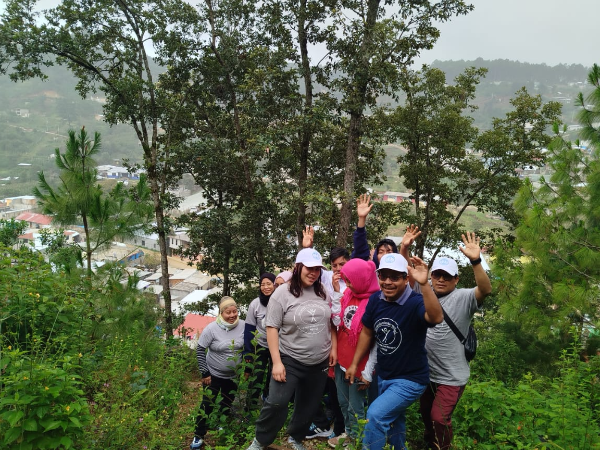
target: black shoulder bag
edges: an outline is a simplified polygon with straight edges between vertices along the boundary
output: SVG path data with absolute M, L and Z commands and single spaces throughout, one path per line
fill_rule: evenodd
M 469 324 L 469 328 L 466 338 L 463 335 L 450 318 L 447 314 L 445 310 L 442 308 L 444 316 L 444 319 L 459 340 L 464 346 L 465 355 L 468 362 L 469 362 L 475 358 L 477 347 L 477 338 L 474 327 Z

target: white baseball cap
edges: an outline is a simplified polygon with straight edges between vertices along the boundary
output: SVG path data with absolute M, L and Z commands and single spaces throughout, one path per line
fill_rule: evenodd
M 408 264 L 405 258 L 401 255 L 397 253 L 390 253 L 386 254 L 380 259 L 378 271 L 384 269 L 388 269 L 399 272 L 408 273 L 407 266 L 408 268 Z
M 307 267 L 323 267 L 322 258 L 319 252 L 311 248 L 305 248 L 299 252 L 296 259 L 296 263 L 301 263 Z
M 453 259 L 446 257 L 439 257 L 435 259 L 435 260 L 431 268 L 432 272 L 436 270 L 442 270 L 453 276 L 458 276 L 458 268 L 457 264 Z

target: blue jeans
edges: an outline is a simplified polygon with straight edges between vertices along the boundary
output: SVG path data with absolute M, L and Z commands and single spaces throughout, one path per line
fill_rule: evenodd
M 337 391 L 338 400 L 344 417 L 345 428 L 347 435 L 355 439 L 358 437 L 359 431 L 358 419 L 365 419 L 365 403 L 367 395 L 367 390 L 358 390 L 359 385 L 355 383 L 351 385 L 345 379 L 345 373 L 340 367 L 338 363 L 335 367 L 335 380 Z
M 417 383 L 403 379 L 384 380 L 379 377 L 379 396 L 369 407 L 367 414 L 368 423 L 365 428 L 364 446 L 363 450 L 382 450 L 386 443 L 386 435 L 393 450 L 404 450 L 406 437 L 405 414 L 406 409 L 421 396 L 427 385 Z

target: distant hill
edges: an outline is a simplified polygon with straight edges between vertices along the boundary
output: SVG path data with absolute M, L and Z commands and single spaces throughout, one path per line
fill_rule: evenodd
M 56 147 L 63 148 L 68 129 L 78 129 L 83 125 L 91 133 L 97 131 L 102 134 L 103 150 L 98 159 L 98 164 L 119 164 L 124 157 L 139 162 L 143 155 L 133 130 L 127 125 L 109 127 L 102 119 L 102 93 L 94 94 L 82 100 L 75 90 L 76 80 L 67 69 L 60 67 L 51 67 L 46 70 L 48 81 L 32 80 L 20 83 L 12 83 L 7 76 L 0 77 L 0 198 L 16 195 L 29 194 L 37 181 L 37 171 L 44 170 L 51 176 L 55 171 L 52 156 Z M 477 126 L 483 129 L 490 127 L 492 117 L 502 117 L 510 108 L 509 101 L 517 90 L 525 85 L 530 93 L 539 93 L 545 101 L 558 99 L 564 104 L 563 119 L 568 125 L 573 124 L 576 111 L 571 101 L 580 90 L 584 89 L 588 68 L 581 65 L 560 65 L 552 67 L 541 64 L 531 64 L 505 60 L 489 61 L 478 59 L 473 61 L 435 61 L 432 65 L 446 72 L 449 83 L 468 66 L 487 67 L 490 71 L 478 88 L 475 102 L 480 108 L 472 114 Z M 391 99 L 382 98 L 381 102 L 391 102 Z
M 587 78 L 589 68 L 579 64 L 565 65 L 567 64 L 561 64 L 554 66 L 549 66 L 545 64 L 532 64 L 502 59 L 494 60 L 486 60 L 480 58 L 470 61 L 442 61 L 436 60 L 431 65 L 444 71 L 447 75 L 447 79 L 452 80 L 466 68 L 471 66 L 488 68 L 488 73 L 486 77 L 486 81 L 491 82 L 505 82 L 523 85 L 538 83 L 546 85 L 557 85 L 573 83 L 584 83 Z

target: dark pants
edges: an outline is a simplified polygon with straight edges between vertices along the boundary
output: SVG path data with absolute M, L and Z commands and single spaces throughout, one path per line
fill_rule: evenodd
M 449 386 L 430 382 L 420 399 L 420 412 L 425 428 L 424 437 L 429 449 L 435 449 L 446 450 L 450 448 L 453 435 L 451 416 L 458 402 L 464 391 L 465 386 Z
M 252 408 L 258 404 L 262 392 L 262 397 L 266 399 L 269 393 L 269 386 L 271 378 L 272 364 L 270 353 L 266 347 L 256 346 L 256 353 L 252 362 L 252 367 L 247 369 L 247 371 L 251 377 L 248 385 L 249 397 L 249 407 Z
M 196 418 L 196 423 L 195 436 L 203 438 L 207 432 L 207 419 L 212 413 L 216 403 L 220 414 L 228 414 L 237 389 L 236 383 L 231 379 L 225 379 L 211 376 L 211 383 L 209 387 L 205 388 L 202 401 L 201 408 Z M 220 392 L 222 397 L 221 401 L 217 404 L 217 397 Z
M 344 418 L 338 399 L 336 383 L 334 379 L 328 376 L 324 392 L 327 397 L 327 406 L 322 402 L 313 421 L 313 422 L 317 427 L 325 430 L 330 428 L 331 423 L 333 420 L 333 431 L 336 436 L 345 432 L 345 427 Z M 325 409 L 329 409 L 332 414 L 331 421 L 327 416 Z
M 270 383 L 269 396 L 264 403 L 256 423 L 256 439 L 262 446 L 268 446 L 273 442 L 287 419 L 288 404 L 295 392 L 294 407 L 293 413 L 288 426 L 287 433 L 299 442 L 304 440 L 314 416 L 320 404 L 325 384 L 327 380 L 328 359 L 316 365 L 308 366 L 303 364 L 286 355 L 280 355 L 286 371 L 286 382 L 279 382 L 272 378 Z

